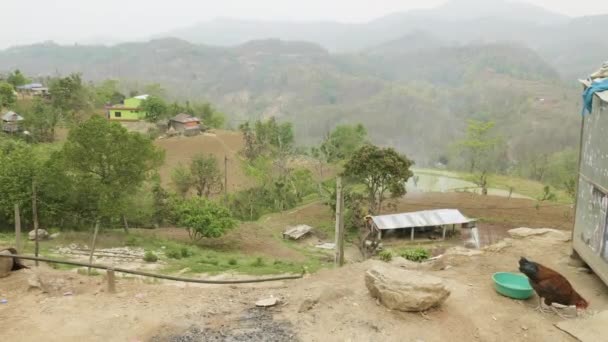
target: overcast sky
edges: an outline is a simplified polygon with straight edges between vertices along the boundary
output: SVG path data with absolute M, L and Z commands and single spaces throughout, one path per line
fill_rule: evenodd
M 20 45 L 49 40 L 67 43 L 97 39 L 117 38 L 121 40 L 127 40 L 162 32 L 218 17 L 283 20 L 333 20 L 345 22 L 364 22 L 393 12 L 433 7 L 445 2 L 447 0 L 22 0 L 2 0 L 0 7 L 0 49 L 12 45 Z M 567 15 L 574 16 L 608 13 L 608 0 L 528 0 L 526 1 Z

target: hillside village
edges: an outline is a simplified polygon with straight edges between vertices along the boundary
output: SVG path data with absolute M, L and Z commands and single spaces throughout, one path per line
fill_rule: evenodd
M 4 339 L 18 341 L 458 341 L 601 341 L 608 330 L 608 184 L 604 135 L 608 123 L 608 62 L 602 64 L 587 50 L 576 61 L 563 59 L 570 47 L 558 45 L 579 33 L 564 28 L 585 18 L 570 19 L 523 3 L 504 8 L 501 0 L 491 1 L 505 13 L 491 24 L 471 13 L 496 13 L 472 0 L 461 1 L 361 24 L 324 23 L 325 37 L 314 35 L 307 24 L 224 22 L 220 20 L 156 36 L 153 40 L 111 46 L 43 43 L 0 50 L 0 327 Z M 522 20 L 510 37 L 497 26 L 511 24 L 515 17 Z M 562 38 L 538 39 L 550 29 L 565 33 Z M 474 22 L 489 30 L 483 36 L 468 31 Z M 217 26 L 220 34 L 211 38 L 198 29 Z M 437 27 L 420 30 L 417 23 L 431 19 Z M 439 36 L 439 28 L 451 28 L 451 33 Z M 570 78 L 585 69 L 578 83 Z

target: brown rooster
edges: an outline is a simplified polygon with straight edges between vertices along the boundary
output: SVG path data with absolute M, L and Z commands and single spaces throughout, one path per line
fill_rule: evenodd
M 542 303 L 542 298 L 547 306 L 551 307 L 554 302 L 565 306 L 575 306 L 579 310 L 588 308 L 588 302 L 578 293 L 574 290 L 572 286 L 566 278 L 557 272 L 551 269 L 532 261 L 530 261 L 522 256 L 519 262 L 519 270 L 527 276 L 532 287 L 539 296 L 539 307 L 543 312 Z

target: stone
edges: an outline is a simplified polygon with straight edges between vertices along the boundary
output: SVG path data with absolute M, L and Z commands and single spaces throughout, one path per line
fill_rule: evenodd
M 531 238 L 531 237 L 548 239 L 563 242 L 567 242 L 571 240 L 571 234 L 567 232 L 554 229 L 546 228 L 540 228 L 536 229 L 532 228 L 527 228 L 518 228 L 509 230 L 508 233 L 512 238 L 519 239 Z
M 380 303 L 389 309 L 394 310 L 410 312 L 420 312 L 442 304 L 449 297 L 450 292 L 445 285 L 442 279 L 419 271 L 407 270 L 382 263 L 376 263 L 365 273 L 365 283 L 372 297 L 380 300 Z
M 49 239 L 53 240 L 54 239 L 58 238 L 60 235 L 60 233 L 58 232 L 56 233 L 54 233 L 49 236 Z
M 45 240 L 49 238 L 49 234 L 46 230 L 42 229 L 38 229 L 38 240 Z M 28 239 L 32 241 L 34 241 L 36 238 L 36 234 L 35 230 L 33 230 L 28 233 Z
M 279 302 L 278 298 L 272 297 L 268 297 L 270 298 L 267 298 L 259 300 L 255 303 L 257 307 L 271 307 L 277 305 Z

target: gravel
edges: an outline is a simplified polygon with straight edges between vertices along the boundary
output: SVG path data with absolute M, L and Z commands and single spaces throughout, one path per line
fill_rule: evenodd
M 208 341 L 213 342 L 217 341 L 228 342 L 240 342 L 263 341 L 273 342 L 294 341 L 299 341 L 293 330 L 292 324 L 288 322 L 275 321 L 271 311 L 263 308 L 253 308 L 247 310 L 236 320 L 225 326 L 220 329 L 207 329 L 193 326 L 185 332 L 164 337 L 159 336 L 152 338 L 151 342 L 193 342 Z

